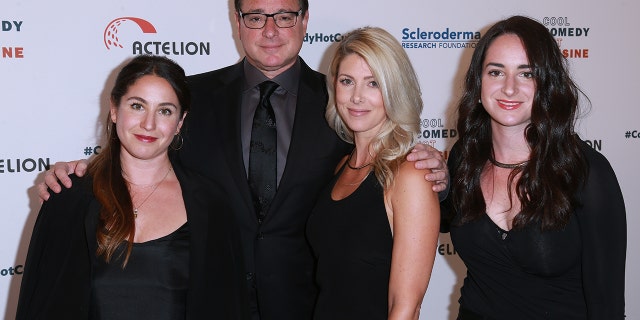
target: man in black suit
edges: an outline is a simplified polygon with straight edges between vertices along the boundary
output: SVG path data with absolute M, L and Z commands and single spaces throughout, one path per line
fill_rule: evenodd
M 175 160 L 226 186 L 229 196 L 229 203 L 237 219 L 244 253 L 244 263 L 253 319 L 270 320 L 298 320 L 311 319 L 316 293 L 313 276 L 315 263 L 304 235 L 305 224 L 320 189 L 329 181 L 338 162 L 352 147 L 339 139 L 324 118 L 328 98 L 324 75 L 312 70 L 299 56 L 309 17 L 307 0 L 235 0 L 235 25 L 246 55 L 239 63 L 217 70 L 188 77 L 193 96 L 191 110 L 185 123 L 184 144 Z M 260 98 L 259 84 L 267 80 L 273 81 L 278 85 L 270 100 L 274 110 L 277 133 L 277 190 L 266 211 L 261 214 L 254 204 L 254 199 L 248 181 L 252 120 Z M 436 170 L 427 179 L 438 182 L 434 188 L 442 192 L 446 187 L 447 175 L 444 161 L 438 150 L 419 147 L 420 151 L 412 154 L 410 160 L 423 159 L 418 165 Z M 76 169 L 61 168 L 56 164 L 56 175 L 61 176 Z M 53 174 L 48 173 L 45 178 L 49 186 L 56 191 Z
M 181 163 L 219 181 L 225 181 L 235 208 L 244 251 L 246 277 L 254 319 L 311 319 L 316 290 L 313 277 L 314 260 L 304 236 L 305 224 L 320 188 L 328 182 L 339 159 L 349 151 L 349 146 L 340 140 L 323 118 L 328 98 L 324 75 L 314 71 L 298 56 L 306 30 L 308 18 L 307 1 L 289 0 L 276 1 L 236 0 L 236 27 L 246 55 L 242 61 L 229 67 L 189 77 L 193 102 L 179 159 Z M 277 130 L 277 191 L 265 214 L 258 217 L 248 182 L 248 175 L 252 119 L 260 96 L 259 84 L 268 79 L 279 86 L 271 96 Z M 275 16 L 271 19 L 254 13 L 266 14 L 281 13 L 287 17 Z M 263 26 L 254 24 L 256 20 L 266 22 Z M 294 22 L 294 26 L 277 25 Z

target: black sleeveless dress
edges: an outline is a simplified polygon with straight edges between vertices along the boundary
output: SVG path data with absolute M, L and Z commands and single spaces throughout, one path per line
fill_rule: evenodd
M 315 320 L 366 319 L 371 320 L 388 318 L 388 288 L 393 240 L 384 204 L 383 190 L 372 171 L 354 192 L 344 199 L 336 201 L 331 199 L 331 192 L 344 166 L 328 186 L 323 190 L 307 224 L 307 236 L 317 260 L 316 278 L 319 290 L 314 316 Z
M 111 263 L 107 263 L 100 257 L 92 256 L 93 269 L 91 308 L 91 319 L 115 319 L 119 320 L 134 319 L 162 319 L 171 320 L 186 319 L 186 303 L 188 284 L 189 256 L 189 234 L 188 224 L 186 223 L 170 234 L 160 238 L 142 243 L 135 243 L 127 265 L 123 270 L 121 259 L 114 259 Z M 122 244 L 115 256 L 125 248 Z

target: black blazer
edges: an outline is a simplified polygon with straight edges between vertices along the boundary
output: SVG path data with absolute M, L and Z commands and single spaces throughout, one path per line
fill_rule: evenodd
M 184 144 L 178 155 L 178 161 L 185 165 L 224 185 L 229 193 L 228 203 L 234 210 L 240 231 L 243 246 L 247 284 L 258 303 L 262 320 L 296 320 L 311 319 L 316 293 L 313 276 L 315 263 L 304 235 L 306 220 L 315 203 L 319 190 L 328 182 L 339 159 L 349 151 L 349 145 L 340 140 L 326 122 L 324 115 L 328 97 L 324 75 L 312 70 L 301 60 L 301 71 L 296 111 L 287 163 L 276 194 L 264 221 L 259 224 L 253 207 L 242 156 L 241 143 L 240 109 L 244 79 L 243 62 L 218 70 L 188 77 L 192 93 L 192 106 L 184 127 Z
M 72 176 L 73 187 L 58 194 L 52 193 L 52 197 L 43 204 L 35 224 L 26 260 L 18 304 L 16 319 L 88 319 L 91 287 L 91 255 L 95 246 L 95 233 L 100 205 L 93 195 L 91 179 Z M 186 172 L 178 166 L 173 166 L 180 183 L 187 212 L 190 234 L 189 288 L 187 302 L 187 319 L 247 319 L 247 303 L 241 257 L 238 253 L 239 242 L 230 212 L 220 200 L 226 198 L 221 187 L 199 175 Z

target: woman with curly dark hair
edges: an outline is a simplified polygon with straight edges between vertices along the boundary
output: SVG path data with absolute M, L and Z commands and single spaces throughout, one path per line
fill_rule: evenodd
M 573 128 L 579 112 L 579 98 L 582 94 L 571 78 L 566 61 L 553 37 L 543 25 L 527 17 L 514 16 L 492 25 L 476 46 L 466 77 L 463 96 L 458 105 L 459 116 L 457 125 L 459 140 L 452 149 L 448 163 L 452 179 L 451 194 L 442 212 L 449 212 L 451 239 L 467 268 L 467 274 L 461 291 L 459 319 L 622 319 L 624 315 L 624 278 L 626 250 L 626 222 L 624 200 L 615 174 L 606 158 L 580 139 Z

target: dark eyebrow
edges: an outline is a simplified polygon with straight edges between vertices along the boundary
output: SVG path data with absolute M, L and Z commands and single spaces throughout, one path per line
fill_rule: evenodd
M 135 96 L 131 96 L 125 101 L 128 101 L 133 100 L 142 102 L 143 104 L 147 104 L 148 102 L 143 98 Z M 174 104 L 170 102 L 164 102 L 159 105 L 164 107 L 169 106 L 178 109 L 178 107 Z
M 148 102 L 145 99 L 137 96 L 130 96 L 132 97 L 128 97 L 126 101 L 134 100 L 139 101 L 146 104 Z
M 502 68 L 506 67 L 502 64 L 500 63 L 496 63 L 490 62 L 484 67 L 492 66 Z M 518 66 L 518 69 L 529 69 L 533 68 L 529 65 L 525 64 Z

